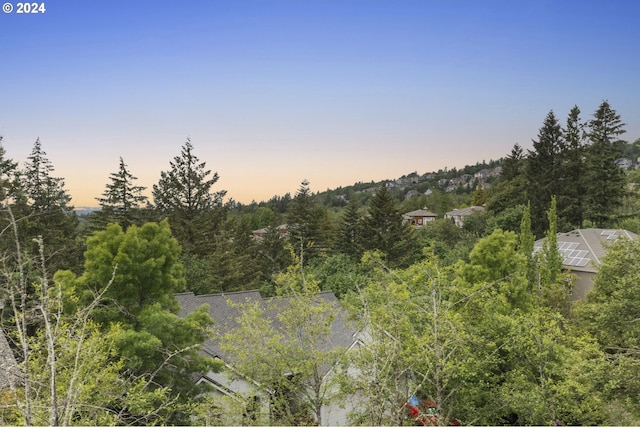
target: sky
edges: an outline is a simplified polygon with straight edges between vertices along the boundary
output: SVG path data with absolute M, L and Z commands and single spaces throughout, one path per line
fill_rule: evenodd
M 44 13 L 17 14 L 18 2 L 2 0 L 4 10 L 13 5 L 11 13 L 0 13 L 0 132 L 7 155 L 23 165 L 37 137 L 55 169 L 54 175 L 63 178 L 76 206 L 95 206 L 122 157 L 139 184 L 150 190 L 189 137 L 194 147 L 194 154 L 221 177 L 213 190 L 227 190 L 227 197 L 243 203 L 266 200 L 275 195 L 294 194 L 302 180 L 308 180 L 312 191 L 399 177 L 412 172 L 425 173 L 505 157 L 517 143 L 527 150 L 550 109 L 564 123 L 570 109 L 578 104 L 586 121 L 606 99 L 626 124 L 626 141 L 640 139 L 640 2 L 629 0 L 208 0 L 44 0 Z

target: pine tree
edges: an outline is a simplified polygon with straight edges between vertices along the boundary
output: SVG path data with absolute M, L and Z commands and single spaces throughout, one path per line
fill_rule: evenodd
M 107 184 L 102 198 L 95 198 L 99 202 L 103 212 L 103 221 L 108 222 L 118 222 L 125 230 L 129 225 L 136 224 L 139 217 L 138 212 L 143 204 L 147 202 L 147 197 L 141 194 L 147 187 L 133 185 L 137 178 L 131 174 L 121 156 L 120 158 L 119 171 L 110 175 L 111 182 Z
M 227 191 L 212 192 L 212 187 L 219 179 L 218 174 L 206 169 L 206 162 L 201 162 L 195 155 L 189 138 L 182 147 L 180 156 L 176 156 L 170 163 L 170 170 L 161 172 L 161 176 L 159 182 L 153 186 L 153 197 L 156 208 L 162 215 L 168 218 L 173 232 L 185 251 L 206 254 L 212 247 L 215 241 L 215 236 L 225 216 L 225 208 L 222 201 Z
M 594 114 L 593 119 L 588 122 L 587 131 L 587 137 L 591 144 L 587 149 L 586 158 L 587 169 L 586 184 L 587 194 L 585 212 L 585 216 L 597 226 L 605 226 L 609 224 L 615 209 L 622 204 L 624 193 L 624 173 L 614 162 L 622 156 L 621 140 L 617 138 L 626 132 L 620 117 L 605 100 Z

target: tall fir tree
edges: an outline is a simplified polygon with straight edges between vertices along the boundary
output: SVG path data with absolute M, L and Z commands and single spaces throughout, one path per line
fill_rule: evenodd
M 142 194 L 146 187 L 134 185 L 134 181 L 138 179 L 129 170 L 122 157 L 120 158 L 118 171 L 110 174 L 110 183 L 108 183 L 102 197 L 96 199 L 100 204 L 102 214 L 98 216 L 103 225 L 110 222 L 117 222 L 126 230 L 130 225 L 137 224 L 142 220 L 140 213 L 143 204 L 147 202 L 148 197 Z
M 562 129 L 554 113 L 549 111 L 538 134 L 538 139 L 533 141 L 533 149 L 528 152 L 526 172 L 527 182 L 527 196 L 531 204 L 532 230 L 536 236 L 542 236 L 547 227 L 546 214 L 552 196 L 556 196 L 561 190 L 560 178 L 561 174 L 561 165 L 559 157 L 563 149 L 563 138 Z
M 590 143 L 586 153 L 587 174 L 586 179 L 586 198 L 585 215 L 594 225 L 602 227 L 610 225 L 615 211 L 623 202 L 625 180 L 623 170 L 617 166 L 615 162 L 623 153 L 621 146 L 624 142 L 618 137 L 626 132 L 620 117 L 610 106 L 607 101 L 603 101 L 588 123 L 587 130 L 587 137 Z
M 567 119 L 566 126 L 563 131 L 566 153 L 562 156 L 564 173 L 563 179 L 564 187 L 564 195 L 559 195 L 558 210 L 558 215 L 566 225 L 575 228 L 583 228 L 585 203 L 585 184 L 584 180 L 585 166 L 584 155 L 585 157 L 584 125 L 581 121 L 580 116 L 581 111 L 576 104 L 571 110 Z
M 189 138 L 182 147 L 180 155 L 175 157 L 170 163 L 170 170 L 161 172 L 159 183 L 153 185 L 153 197 L 156 208 L 162 216 L 167 217 L 174 234 L 182 246 L 185 252 L 203 255 L 208 253 L 212 248 L 215 242 L 215 237 L 226 215 L 226 209 L 222 202 L 227 191 L 212 192 L 212 188 L 219 179 L 218 173 L 211 174 L 211 170 L 206 169 L 206 162 L 201 162 L 194 152 L 194 148 Z
M 65 188 L 64 178 L 54 176 L 55 168 L 46 155 L 38 138 L 34 144 L 32 151 L 19 174 L 19 188 L 12 208 L 14 215 L 18 220 L 19 237 L 23 240 L 23 245 L 34 257 L 42 249 L 48 262 L 47 266 L 51 274 L 61 268 L 76 270 L 80 269 L 82 252 L 82 243 L 75 239 L 77 232 L 78 219 L 70 203 L 71 197 Z M 42 236 L 42 248 L 37 241 Z
M 54 167 L 42 149 L 39 137 L 34 144 L 31 154 L 27 158 L 24 169 L 22 173 L 22 189 L 27 200 L 28 205 L 36 212 L 44 212 L 57 209 L 68 210 L 73 209 L 69 204 L 72 199 L 64 187 L 64 179 L 52 176 L 54 171 Z

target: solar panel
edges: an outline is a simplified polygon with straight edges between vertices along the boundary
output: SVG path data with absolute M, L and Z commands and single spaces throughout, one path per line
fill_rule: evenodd
M 588 258 L 580 257 L 572 257 L 570 258 L 565 258 L 564 262 L 562 262 L 566 265 L 571 266 L 584 267 L 589 264 L 589 260 Z
M 558 249 L 561 251 L 568 250 L 572 250 L 578 247 L 578 243 L 572 242 L 559 242 L 558 245 Z
M 585 258 L 580 258 L 579 262 L 576 265 L 576 266 L 581 267 L 583 267 L 587 265 L 589 261 L 589 259 Z

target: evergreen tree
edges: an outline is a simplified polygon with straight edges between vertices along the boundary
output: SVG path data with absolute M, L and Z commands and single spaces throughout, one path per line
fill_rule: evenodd
M 40 140 L 37 139 L 23 169 L 19 173 L 20 188 L 18 189 L 13 207 L 13 214 L 18 220 L 19 237 L 22 241 L 22 247 L 28 250 L 33 257 L 42 249 L 48 261 L 47 267 L 52 273 L 61 268 L 76 270 L 81 266 L 81 242 L 75 240 L 78 220 L 73 208 L 70 204 L 71 198 L 64 186 L 64 179 L 53 176 L 55 169 L 53 165 L 42 148 Z M 42 239 L 42 247 L 37 244 L 40 235 Z
M 571 110 L 567 119 L 566 127 L 563 132 L 566 146 L 566 152 L 563 158 L 564 164 L 563 185 L 564 183 L 563 195 L 557 196 L 561 199 L 558 204 L 558 215 L 566 225 L 575 228 L 583 228 L 584 219 L 585 185 L 584 178 L 585 166 L 584 157 L 585 153 L 584 134 L 584 125 L 581 121 L 580 116 L 580 109 L 575 105 Z
M 361 218 L 359 212 L 359 206 L 356 198 L 352 198 L 345 209 L 342 218 L 336 244 L 336 248 L 339 252 L 349 256 L 353 260 L 359 260 L 362 255 L 362 231 Z
M 367 215 L 363 221 L 363 246 L 365 250 L 378 250 L 385 254 L 388 263 L 393 266 L 408 265 L 415 254 L 413 250 L 411 230 L 407 224 L 403 223 L 402 215 L 398 210 L 395 202 L 386 186 L 381 185 L 370 200 Z
M 261 279 L 259 267 L 256 258 L 258 249 L 257 244 L 253 238 L 245 216 L 228 225 L 225 230 L 218 235 L 214 251 L 205 258 L 208 262 L 211 271 L 208 285 L 210 288 L 205 293 L 242 291 L 243 290 L 251 290 L 259 288 Z
M 492 188 L 488 196 L 487 205 L 488 210 L 497 213 L 501 212 L 519 205 L 525 204 L 527 200 L 526 191 L 527 185 L 525 172 L 526 160 L 523 150 L 520 145 L 515 144 L 509 156 L 507 156 L 503 162 L 501 176 L 496 186 Z
M 530 208 L 529 203 L 525 208 L 522 216 L 518 248 L 518 252 L 523 255 L 526 260 L 526 275 L 531 289 L 533 289 L 536 277 L 536 262 L 534 256 L 534 242 L 535 238 L 531 230 L 531 221 Z
M 195 155 L 189 138 L 182 147 L 180 156 L 176 156 L 170 163 L 170 170 L 161 172 L 161 176 L 159 182 L 153 186 L 153 194 L 154 204 L 161 214 L 169 219 L 173 233 L 179 241 L 185 252 L 189 253 L 193 252 L 202 255 L 207 254 L 215 243 L 215 236 L 226 214 L 223 204 L 224 190 L 212 193 L 212 188 L 219 178 L 217 173 L 211 174 L 211 170 L 206 170 L 206 162 L 201 162 Z
M 591 221 L 597 226 L 607 226 L 616 208 L 622 204 L 625 180 L 623 171 L 614 162 L 622 156 L 621 140 L 617 138 L 626 132 L 620 117 L 610 106 L 607 101 L 603 101 L 588 124 L 587 129 L 587 137 L 591 144 L 587 149 L 586 162 L 587 163 L 585 217 Z
M 275 282 L 272 280 L 275 275 L 285 271 L 287 267 L 291 265 L 293 261 L 293 255 L 291 250 L 287 246 L 287 240 L 283 237 L 275 221 L 267 229 L 266 235 L 258 243 L 256 261 L 260 268 L 262 279 L 261 293 L 265 296 L 271 296 L 275 295 Z
M 512 180 L 521 175 L 522 175 L 522 170 L 524 163 L 525 157 L 524 152 L 521 146 L 516 143 L 513 147 L 509 156 L 506 157 L 502 165 L 501 178 L 508 180 Z
M 549 227 L 543 249 L 541 267 L 541 277 L 542 285 L 547 285 L 556 283 L 561 273 L 562 263 L 562 257 L 558 249 L 557 238 L 557 207 L 556 198 L 552 196 L 551 205 L 547 214 L 549 225 Z
M 42 149 L 39 137 L 34 144 L 31 154 L 27 158 L 21 180 L 22 184 L 22 189 L 27 200 L 28 205 L 36 212 L 45 212 L 60 209 L 67 211 L 72 208 L 68 205 L 72 199 L 64 187 L 64 182 L 63 178 L 51 176 L 55 169 L 52 164 Z
M 554 113 L 549 111 L 538 134 L 538 140 L 533 140 L 533 150 L 529 150 L 526 169 L 527 185 L 527 196 L 531 204 L 532 231 L 537 236 L 541 236 L 547 228 L 545 214 L 548 208 L 549 200 L 561 192 L 560 176 L 562 166 L 559 159 L 563 149 L 563 135 L 561 127 Z
M 559 312 L 563 315 L 568 315 L 570 307 L 570 299 L 572 282 L 569 275 L 562 273 L 563 257 L 558 247 L 557 238 L 557 204 L 554 196 L 551 201 L 551 206 L 547 214 L 549 226 L 544 243 L 541 251 L 537 253 L 539 263 L 538 292 L 541 304 L 551 308 Z
M 102 198 L 95 198 L 100 204 L 103 214 L 101 220 L 106 223 L 111 222 L 118 222 L 125 230 L 130 225 L 137 223 L 141 206 L 147 202 L 147 197 L 141 194 L 147 187 L 133 185 L 134 181 L 138 179 L 130 173 L 122 157 L 120 157 L 119 170 L 109 176 L 111 183 L 107 184 Z
M 6 199 L 15 195 L 15 190 L 18 184 L 17 179 L 17 170 L 18 164 L 14 161 L 6 156 L 6 152 L 4 147 L 2 144 L 3 137 L 0 135 L 0 201 L 4 201 Z
M 311 259 L 323 253 L 327 254 L 328 248 L 328 244 L 331 240 L 330 235 L 330 227 L 327 220 L 325 211 L 321 206 L 317 204 L 313 195 L 310 190 L 308 181 L 303 180 L 291 204 L 287 213 L 289 240 L 296 255 L 304 266 Z

